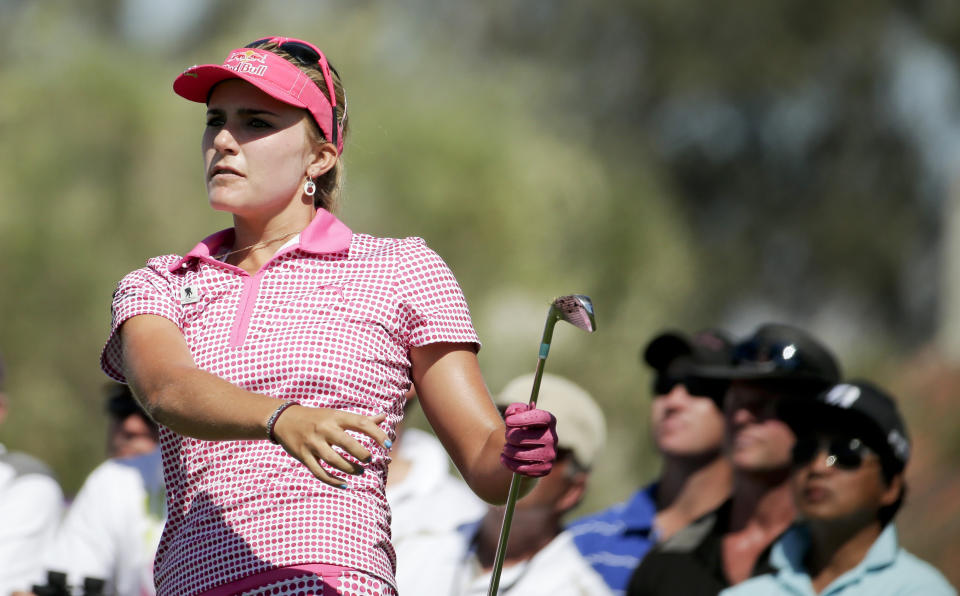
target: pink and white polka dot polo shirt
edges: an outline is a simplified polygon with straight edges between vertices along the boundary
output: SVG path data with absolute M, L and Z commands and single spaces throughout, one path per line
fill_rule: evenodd
M 479 344 L 462 291 L 445 262 L 419 238 L 385 239 L 354 233 L 327 211 L 321 209 L 296 242 L 280 250 L 255 276 L 213 258 L 234 241 L 232 228 L 207 237 L 184 257 L 170 255 L 149 259 L 147 266 L 125 276 L 114 294 L 112 331 L 101 356 L 102 370 L 122 383 L 124 379 L 117 328 L 130 317 L 147 313 L 168 318 L 182 330 L 197 366 L 245 389 L 309 406 L 337 408 L 363 415 L 388 414 L 382 426 L 390 437 L 402 416 L 403 395 L 410 385 L 408 348 L 441 341 Z M 348 489 L 332 488 L 316 479 L 306 467 L 267 440 L 213 442 L 184 437 L 161 426 L 161 440 L 167 489 L 168 519 L 156 557 L 156 581 L 161 595 L 192 595 L 231 581 L 279 567 L 321 563 L 357 569 L 393 583 L 395 556 L 389 541 L 389 511 L 384 492 L 388 454 L 368 436 L 353 435 L 374 455 L 364 474 L 350 477 L 324 464 L 328 472 L 344 480 Z

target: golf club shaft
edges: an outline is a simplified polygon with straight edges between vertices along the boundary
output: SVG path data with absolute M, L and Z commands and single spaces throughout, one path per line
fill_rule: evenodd
M 510 528 L 515 507 L 519 494 L 521 478 L 520 474 L 514 473 L 511 479 L 504 515 L 495 556 L 488 596 L 496 596 L 498 589 Z M 553 328 L 558 318 L 554 307 L 551 307 L 543 333 L 534 381 L 531 392 L 530 405 L 536 405 L 542 376 L 552 337 Z
M 500 577 L 505 555 L 506 545 L 508 537 L 516 502 L 519 494 L 520 484 L 520 475 L 514 473 L 510 482 L 509 492 L 495 557 L 494 566 L 492 570 L 491 581 L 488 593 L 488 596 L 496 596 L 498 591 Z

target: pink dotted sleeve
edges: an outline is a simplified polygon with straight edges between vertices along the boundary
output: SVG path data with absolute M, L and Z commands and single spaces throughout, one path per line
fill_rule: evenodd
M 397 289 L 401 310 L 401 333 L 405 338 L 408 346 L 421 346 L 437 342 L 472 343 L 477 351 L 480 347 L 479 339 L 473 327 L 467 303 L 463 293 L 451 270 L 439 255 L 425 245 L 421 238 L 409 238 L 403 241 L 405 250 L 401 251 L 398 267 L 398 284 Z
M 131 317 L 143 314 L 150 314 L 166 317 L 182 328 L 181 311 L 177 291 L 172 285 L 171 275 L 166 268 L 170 259 L 163 257 L 148 260 L 147 267 L 131 272 L 120 281 L 114 293 L 111 310 L 112 318 L 110 335 L 101 353 L 101 368 L 110 377 L 120 382 L 126 382 L 123 370 L 121 344 L 118 332 L 119 327 Z

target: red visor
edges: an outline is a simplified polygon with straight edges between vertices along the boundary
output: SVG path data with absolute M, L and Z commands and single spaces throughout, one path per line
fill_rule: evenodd
M 247 81 L 277 100 L 309 111 L 326 139 L 336 143 L 338 154 L 343 152 L 343 141 L 339 126 L 334 130 L 335 122 L 333 106 L 317 85 L 299 68 L 285 59 L 266 50 L 248 47 L 232 50 L 222 65 L 213 64 L 194 66 L 186 70 L 175 79 L 173 87 L 177 94 L 191 101 L 206 103 L 211 89 L 216 84 L 224 80 L 237 78 Z M 318 51 L 320 58 L 319 64 L 334 102 L 336 101 L 325 57 Z

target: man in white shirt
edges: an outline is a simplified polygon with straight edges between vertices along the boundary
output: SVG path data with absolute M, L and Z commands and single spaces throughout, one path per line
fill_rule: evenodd
M 154 594 L 153 562 L 166 514 L 163 475 L 160 452 L 158 448 L 148 454 L 107 460 L 96 468 L 87 478 L 72 504 L 54 540 L 43 558 L 45 569 L 66 573 L 68 586 L 82 587 L 85 577 L 105 580 L 104 593 L 122 596 L 149 596 Z
M 8 452 L 0 443 L 0 596 L 7 596 L 15 591 L 27 589 L 43 578 L 40 554 L 53 535 L 62 513 L 63 495 L 60 487 L 47 466 L 35 458 L 23 453 Z M 7 414 L 8 402 L 4 389 L 4 370 L 0 361 L 0 425 Z
M 451 472 L 451 461 L 444 447 L 433 434 L 411 427 L 405 422 L 397 427 L 397 435 L 392 451 L 386 490 L 386 495 L 391 511 L 391 540 L 394 545 L 412 536 L 425 533 L 449 532 L 464 523 L 478 519 L 486 510 L 486 503 L 474 494 L 462 479 Z M 417 395 L 412 387 L 406 395 L 405 419 L 417 403 Z
M 141 408 L 126 385 L 113 384 L 107 387 L 107 411 L 111 419 L 108 441 L 108 452 L 122 456 L 108 459 L 91 472 L 71 504 L 61 525 L 42 557 L 44 570 L 66 574 L 66 584 L 77 592 L 88 578 L 104 582 L 103 593 L 121 596 L 150 596 L 154 595 L 153 561 L 166 515 L 162 462 L 159 446 L 156 440 L 157 426 Z M 16 596 L 32 596 L 28 593 Z
M 413 427 L 403 429 L 394 445 L 386 492 L 392 515 L 391 524 L 392 542 L 396 544 L 418 534 L 443 532 L 452 530 L 464 523 L 478 519 L 486 510 L 487 505 L 471 491 L 464 481 L 451 473 L 449 456 L 438 439 L 430 433 Z
M 585 391 L 571 382 L 553 375 L 544 374 L 540 386 L 539 405 L 553 413 L 557 420 L 558 451 L 553 470 L 539 481 L 536 487 L 516 504 L 499 587 L 499 593 L 527 596 L 566 595 L 604 596 L 611 593 L 603 580 L 580 555 L 570 534 L 562 530 L 562 519 L 581 499 L 585 491 L 590 467 L 601 450 L 605 437 L 605 422 L 601 410 Z M 490 506 L 480 519 L 451 531 L 413 536 L 397 543 L 398 559 L 397 581 L 400 593 L 427 596 L 485 595 L 488 591 L 503 515 L 503 508 Z M 499 406 L 528 401 L 534 376 L 526 375 L 511 382 L 494 400 Z

